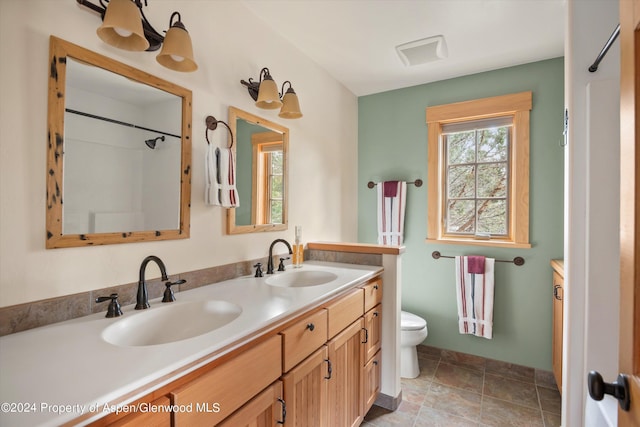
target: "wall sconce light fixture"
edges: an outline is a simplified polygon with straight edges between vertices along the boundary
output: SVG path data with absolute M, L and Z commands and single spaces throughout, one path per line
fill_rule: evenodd
M 194 59 L 191 39 L 184 25 L 182 24 L 180 14 L 175 11 L 170 17 L 169 28 L 164 36 L 158 33 L 151 25 L 144 15 L 142 0 L 98 0 L 101 5 L 97 5 L 87 0 L 77 0 L 77 3 L 99 13 L 103 21 L 97 32 L 98 36 L 106 43 L 118 48 L 131 51 L 155 51 L 163 47 L 155 59 L 162 65 L 172 70 L 186 72 L 195 71 L 198 67 Z M 147 6 L 147 0 L 143 3 Z
M 279 117 L 293 119 L 302 117 L 297 96 L 293 89 L 290 81 L 285 81 L 282 86 L 283 97 L 278 91 L 277 85 L 270 74 L 269 69 L 265 67 L 261 70 L 258 83 L 251 78 L 246 81 L 241 79 L 241 84 L 246 86 L 251 97 L 256 101 L 255 105 L 260 108 L 267 109 L 280 109 Z M 284 89 L 288 82 L 289 86 L 285 94 Z

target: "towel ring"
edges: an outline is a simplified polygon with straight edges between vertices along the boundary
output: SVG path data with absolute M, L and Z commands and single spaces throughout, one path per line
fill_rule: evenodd
M 231 143 L 228 148 L 232 148 L 234 143 L 234 137 L 232 131 L 228 125 L 228 124 L 223 121 L 218 120 L 212 116 L 207 116 L 206 121 L 205 138 L 209 146 L 210 142 L 208 136 L 208 131 L 211 130 L 211 131 L 216 130 L 219 123 L 224 125 L 228 130 L 231 137 Z

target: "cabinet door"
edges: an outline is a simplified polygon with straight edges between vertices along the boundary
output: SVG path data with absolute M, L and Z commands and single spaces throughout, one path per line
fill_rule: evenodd
M 282 399 L 282 381 L 277 381 L 259 394 L 219 425 L 221 427 L 260 427 L 275 426 L 281 423 L 285 415 L 284 406 L 284 402 Z
M 380 389 L 381 370 L 380 351 L 378 351 L 367 363 L 364 367 L 363 380 L 364 413 L 367 413 L 375 401 L 379 393 Z
M 328 369 L 328 351 L 326 346 L 323 346 L 289 372 L 283 376 L 284 390 L 284 399 L 286 404 L 287 412 L 285 427 L 295 426 L 300 427 L 322 427 L 327 426 L 327 395 L 329 374 Z
M 381 317 L 382 313 L 381 304 L 379 304 L 367 312 L 364 316 L 365 350 L 365 354 L 364 361 L 368 361 L 381 347 L 381 330 L 382 326 Z
M 553 276 L 553 324 L 552 347 L 552 368 L 559 390 L 562 390 L 562 359 L 563 355 L 562 351 L 563 339 L 563 307 L 564 285 L 564 281 L 563 277 L 554 271 Z
M 362 333 L 363 319 L 360 318 L 328 343 L 328 357 L 331 362 L 332 370 L 328 388 L 329 394 L 328 403 L 329 417 L 328 426 L 358 426 L 363 420 L 362 376 L 364 347 L 362 343 Z

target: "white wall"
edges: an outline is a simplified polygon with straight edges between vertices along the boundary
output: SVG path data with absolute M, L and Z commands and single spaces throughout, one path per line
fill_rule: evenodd
M 588 72 L 588 67 L 593 62 L 618 23 L 618 4 L 611 0 L 570 0 L 568 4 L 565 58 L 565 97 L 569 115 L 569 138 L 565 159 L 565 259 L 566 287 L 564 305 L 563 421 L 564 426 L 579 426 L 588 421 L 594 422 L 593 415 L 585 416 L 585 406 L 593 404 L 587 394 L 586 377 L 589 370 L 599 370 L 607 381 L 613 381 L 617 363 L 619 267 L 619 102 L 619 40 L 615 43 L 595 73 Z
M 293 225 L 303 225 L 304 240 L 356 241 L 356 220 L 357 98 L 300 52 L 271 30 L 237 1 L 152 1 L 144 11 L 158 31 L 165 30 L 174 9 L 178 9 L 192 38 L 199 69 L 193 73 L 177 73 L 159 66 L 153 53 L 120 51 L 105 44 L 94 33 L 101 21 L 97 15 L 69 0 L 0 0 L 0 67 L 0 248 L 0 307 L 137 281 L 139 264 L 146 255 L 155 254 L 164 260 L 170 274 L 266 256 L 269 243 L 279 237 L 293 240 Z M 191 238 L 186 240 L 112 245 L 97 247 L 45 250 L 45 193 L 48 48 L 51 34 L 72 42 L 193 90 L 193 130 Z M 284 232 L 227 236 L 224 232 L 225 210 L 205 206 L 203 200 L 204 182 L 205 118 L 208 114 L 225 121 L 230 104 L 290 127 L 290 229 Z M 239 80 L 257 77 L 261 67 L 269 67 L 276 82 L 293 81 L 305 117 L 292 121 L 278 118 L 276 112 L 257 109 Z M 212 134 L 213 143 L 226 144 L 226 130 L 222 127 Z

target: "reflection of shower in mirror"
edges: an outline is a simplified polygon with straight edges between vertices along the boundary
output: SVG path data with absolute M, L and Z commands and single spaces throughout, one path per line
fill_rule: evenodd
M 155 149 L 157 141 L 159 140 L 163 141 L 165 140 L 165 136 L 164 135 L 155 138 L 146 140 L 145 143 L 150 149 Z

